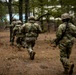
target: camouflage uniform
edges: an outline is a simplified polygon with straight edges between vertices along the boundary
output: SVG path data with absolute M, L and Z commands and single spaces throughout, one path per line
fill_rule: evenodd
M 18 47 L 20 47 L 22 44 L 22 40 L 23 36 L 21 32 L 21 27 L 22 23 L 19 19 L 17 22 L 17 24 L 13 29 L 13 39 L 14 37 L 13 41 L 14 40 L 16 35 L 16 42 Z
M 17 26 L 17 19 L 13 19 L 11 25 L 7 25 L 6 28 L 11 28 L 11 37 L 10 40 L 12 46 L 14 42 L 13 32 L 13 28 L 15 27 L 16 24 Z
M 69 23 L 70 17 L 68 13 L 64 13 L 64 15 L 63 13 L 61 17 L 63 22 L 61 25 L 60 24 L 57 31 L 56 38 L 54 41 L 56 45 L 59 45 L 60 53 L 60 61 L 61 61 L 64 68 L 64 73 L 70 74 L 71 75 L 73 73 L 73 69 L 74 65 L 72 62 L 71 63 L 69 59 L 71 52 L 72 48 L 74 41 L 74 40 L 76 36 L 76 27 L 71 23 Z
M 29 22 L 24 24 L 22 27 L 22 31 L 25 35 L 25 42 L 27 46 L 28 52 L 30 55 L 30 59 L 33 60 L 34 58 L 35 52 L 33 52 L 33 48 L 35 44 L 35 40 L 36 41 L 39 34 L 42 30 L 41 29 L 40 24 L 39 26 L 36 22 L 35 24 L 35 18 L 34 17 L 30 17 L 29 20 Z

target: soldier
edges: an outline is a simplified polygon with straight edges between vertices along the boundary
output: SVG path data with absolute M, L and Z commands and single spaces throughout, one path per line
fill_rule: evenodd
M 29 17 L 29 22 L 25 23 L 22 27 L 22 29 L 21 29 L 25 36 L 25 42 L 27 46 L 28 53 L 29 53 L 31 61 L 32 60 L 34 60 L 35 52 L 33 50 L 34 44 L 35 46 L 35 42 L 37 39 L 38 35 L 42 30 L 40 26 L 40 24 L 39 26 L 36 22 L 35 24 L 35 18 L 33 17 Z
M 61 18 L 63 23 L 59 25 L 56 36 L 56 40 L 55 38 L 53 43 L 55 44 L 52 46 L 57 47 L 55 46 L 59 45 L 60 53 L 60 60 L 62 64 L 64 69 L 64 73 L 67 74 L 72 75 L 73 71 L 74 65 L 69 59 L 71 52 L 74 41 L 74 40 L 76 36 L 76 29 L 75 24 L 74 26 L 71 22 L 70 24 L 70 17 L 68 13 L 65 13 L 61 15 Z
M 22 40 L 23 36 L 21 32 L 21 27 L 22 23 L 19 19 L 17 22 L 17 26 L 16 24 L 15 27 L 13 29 L 13 38 L 12 36 L 14 42 L 15 37 L 16 35 L 16 39 L 17 47 L 20 47 L 22 44 Z
M 17 23 L 17 19 L 14 18 L 12 21 L 11 25 L 8 25 L 4 28 L 11 28 L 11 34 L 10 32 L 11 36 L 10 34 L 10 41 L 12 46 L 14 42 L 13 33 L 13 29 Z

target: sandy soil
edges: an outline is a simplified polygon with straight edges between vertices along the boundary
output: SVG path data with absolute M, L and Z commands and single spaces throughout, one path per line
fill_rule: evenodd
M 9 31 L 2 31 L 4 32 L 0 32 L 0 75 L 65 75 L 61 72 L 63 72 L 63 68 L 59 58 L 59 49 L 57 48 L 53 49 L 50 45 L 50 44 L 49 40 L 54 38 L 55 37 L 55 33 L 54 32 L 48 33 L 40 34 L 37 40 L 35 45 L 34 50 L 36 53 L 35 60 L 30 60 L 29 57 L 27 50 L 28 49 L 23 49 L 22 47 L 20 51 L 16 46 L 10 46 L 9 37 Z M 75 43 L 73 47 L 72 53 L 70 59 L 71 60 L 73 61 L 75 65 L 76 65 L 76 40 Z M 74 68 L 74 72 L 73 75 L 76 75 L 76 66 Z

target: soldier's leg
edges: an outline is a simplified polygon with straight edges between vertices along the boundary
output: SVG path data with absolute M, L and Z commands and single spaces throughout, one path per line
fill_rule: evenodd
M 11 39 L 11 45 L 14 45 L 14 42 L 15 36 L 12 36 Z
M 24 38 L 21 38 L 21 44 L 23 48 L 28 48 L 27 42 L 26 42 Z
M 61 45 L 60 46 L 60 60 L 62 64 L 64 69 L 64 73 L 69 74 L 69 73 L 72 74 L 73 70 L 74 64 L 71 63 L 69 59 L 68 57 L 67 59 L 67 48 L 65 46 Z
M 69 58 L 72 50 L 73 44 L 73 42 L 69 42 L 71 43 L 68 43 L 67 50 L 68 50 L 67 55 L 68 60 Z M 70 61 L 69 68 L 69 75 L 72 75 L 73 73 L 74 63 Z
M 33 60 L 34 60 L 35 52 L 34 53 L 33 48 L 34 44 L 32 47 L 33 42 L 29 42 L 28 45 L 27 49 L 30 56 L 30 59 Z
M 68 43 L 67 50 L 67 58 L 69 58 L 72 50 L 73 44 L 73 42 L 69 42 L 71 43 Z
M 20 47 L 20 37 L 17 37 L 16 39 L 17 47 Z
M 11 45 L 14 45 L 15 33 L 16 32 L 12 30 L 11 37 Z

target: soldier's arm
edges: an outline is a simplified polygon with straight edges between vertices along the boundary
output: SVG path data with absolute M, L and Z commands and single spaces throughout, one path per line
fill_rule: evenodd
M 21 27 L 21 32 L 24 33 L 25 33 L 25 25 L 24 23 Z
M 56 33 L 56 37 L 53 41 L 53 43 L 57 46 L 59 43 L 62 37 L 63 33 L 63 30 L 64 28 L 61 24 L 58 28 L 58 29 Z
M 42 29 L 40 25 L 39 24 L 39 28 L 40 34 L 42 31 Z
M 72 36 L 76 38 L 76 26 L 75 25 L 71 25 L 72 31 Z
M 9 28 L 14 26 L 13 25 L 6 25 L 5 28 Z
M 38 32 L 37 30 L 38 33 L 42 33 L 42 29 L 40 25 L 38 25 Z

